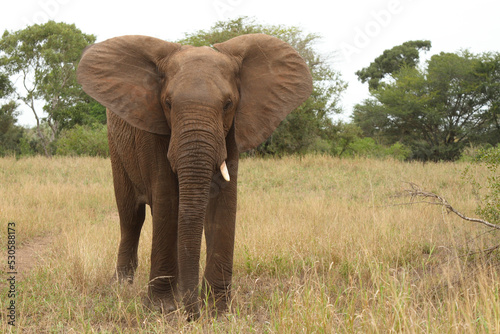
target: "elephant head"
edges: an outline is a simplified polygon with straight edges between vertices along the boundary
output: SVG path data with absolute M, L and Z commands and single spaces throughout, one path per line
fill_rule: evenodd
M 85 50 L 78 68 L 78 80 L 88 94 L 135 128 L 148 132 L 169 137 L 167 156 L 173 172 L 177 175 L 179 191 L 178 244 L 179 282 L 181 293 L 185 294 L 184 304 L 189 303 L 198 283 L 199 258 L 201 238 L 212 178 L 219 170 L 227 181 L 231 179 L 226 166 L 228 133 L 232 134 L 238 151 L 243 152 L 255 147 L 268 138 L 281 121 L 310 95 L 312 88 L 312 81 L 309 69 L 298 53 L 288 44 L 276 38 L 262 34 L 253 34 L 240 36 L 214 46 L 214 48 L 185 46 L 146 36 L 126 36 L 113 38 L 91 46 Z

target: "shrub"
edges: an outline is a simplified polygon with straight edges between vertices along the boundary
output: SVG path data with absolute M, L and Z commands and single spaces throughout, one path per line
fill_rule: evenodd
M 374 139 L 369 137 L 361 138 L 356 140 L 351 144 L 350 148 L 352 155 L 366 157 L 377 157 L 381 155 L 382 147 L 376 143 Z
M 75 155 L 94 156 L 109 157 L 109 150 L 107 136 L 107 130 L 106 125 L 98 124 L 94 124 L 90 126 L 88 125 L 83 126 L 78 125 L 73 128 L 63 131 L 56 142 L 56 154 L 61 155 Z
M 485 187 L 487 191 L 482 202 L 478 207 L 476 211 L 477 214 L 483 217 L 491 223 L 496 224 L 500 224 L 500 177 L 498 172 L 498 168 L 500 165 L 500 145 L 492 148 L 481 150 L 477 159 L 479 163 L 485 164 L 489 171 L 489 174 L 487 178 L 487 183 Z
M 398 160 L 403 161 L 409 159 L 412 153 L 411 149 L 405 145 L 399 142 L 396 142 L 391 146 L 385 149 L 385 154 L 386 156 L 390 156 Z
M 459 160 L 459 161 L 468 162 L 474 162 L 479 160 L 477 159 L 481 156 L 482 152 L 493 147 L 491 144 L 487 143 L 477 146 L 470 144 L 471 145 L 465 147 L 463 151 Z

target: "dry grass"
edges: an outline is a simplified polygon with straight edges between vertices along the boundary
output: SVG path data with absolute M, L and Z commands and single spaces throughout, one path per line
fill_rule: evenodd
M 498 252 L 485 256 L 474 252 L 498 242 L 498 234 L 485 233 L 485 227 L 463 221 L 434 206 L 395 206 L 389 196 L 404 187 L 403 181 L 413 181 L 425 189 L 444 196 L 453 206 L 469 216 L 473 216 L 477 201 L 468 185 L 459 178 L 466 164 L 456 163 L 423 164 L 359 159 L 343 160 L 328 157 L 308 156 L 303 158 L 293 157 L 278 160 L 246 159 L 241 162 L 240 172 L 238 221 L 234 271 L 234 295 L 231 312 L 216 319 L 205 317 L 194 323 L 185 323 L 183 314 L 164 316 L 146 311 L 141 304 L 147 285 L 151 239 L 150 216 L 141 237 L 139 266 L 136 281 L 130 286 L 110 284 L 119 237 L 118 217 L 115 208 L 109 160 L 94 158 L 58 158 L 0 159 L 0 241 L 5 244 L 8 221 L 16 221 L 18 245 L 45 236 L 51 241 L 29 272 L 24 272 L 18 287 L 16 328 L 9 327 L 2 311 L 0 332 L 39 333 L 159 333 L 164 332 L 207 333 L 384 333 L 393 332 L 416 333 L 500 333 L 500 256 Z M 8 302 L 5 279 L 0 284 L 0 307 L 4 311 Z M 482 180 L 484 171 L 478 170 L 476 177 Z M 4 264 L 7 255 L 4 250 L 0 258 Z

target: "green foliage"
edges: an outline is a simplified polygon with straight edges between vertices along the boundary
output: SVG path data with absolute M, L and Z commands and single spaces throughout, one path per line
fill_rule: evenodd
M 23 133 L 23 129 L 16 125 L 18 113 L 17 108 L 18 106 L 16 102 L 7 100 L 14 91 L 12 84 L 8 76 L 4 73 L 0 73 L 0 101 L 7 101 L 0 104 L 0 156 L 4 156 L 8 154 L 18 154 L 18 145 Z
M 0 99 L 5 97 L 13 93 L 14 89 L 11 82 L 10 81 L 8 75 L 4 73 L 0 73 Z
M 392 75 L 404 67 L 415 68 L 418 63 L 420 54 L 419 53 L 420 50 L 429 51 L 431 47 L 431 42 L 426 40 L 419 40 L 415 41 L 409 41 L 384 51 L 383 54 L 378 57 L 367 67 L 360 70 L 355 73 L 363 84 L 364 83 L 368 82 L 370 91 L 379 88 L 380 82 L 387 74 Z
M 376 142 L 373 138 L 367 137 L 361 138 L 359 137 L 354 139 L 344 152 L 343 156 L 350 157 L 355 157 L 376 158 L 380 159 L 391 158 L 401 161 L 405 161 L 409 158 L 411 154 L 411 150 L 402 143 L 397 142 L 390 146 L 386 146 L 378 144 Z
M 408 160 L 410 157 L 412 153 L 411 149 L 403 144 L 399 142 L 397 142 L 386 148 L 385 152 L 386 156 L 390 156 L 398 160 L 403 161 Z
M 476 63 L 475 74 L 478 78 L 478 85 L 477 89 L 484 94 L 486 102 L 486 112 L 483 114 L 484 120 L 482 131 L 477 133 L 475 143 L 488 143 L 492 145 L 497 145 L 500 141 L 500 53 L 496 53 L 486 53 L 480 56 L 479 61 Z
M 210 30 L 200 30 L 191 34 L 186 34 L 184 38 L 178 41 L 178 43 L 196 46 L 209 46 L 226 41 L 230 39 L 244 34 L 261 33 L 264 27 L 254 23 L 256 22 L 250 20 L 246 17 L 241 17 L 234 20 L 217 22 Z
M 17 148 L 19 152 L 19 156 L 34 156 L 38 154 L 38 152 L 41 152 L 39 148 L 38 149 L 38 144 L 39 140 L 35 137 L 29 136 L 29 134 L 25 132 L 21 138 L 20 137 L 19 144 Z
M 71 129 L 77 125 L 81 125 L 106 124 L 107 120 L 106 115 L 106 108 L 93 99 L 89 97 L 82 102 L 80 102 L 62 111 L 60 115 L 64 114 L 63 120 L 60 124 L 60 130 Z
M 481 151 L 476 161 L 487 166 L 489 173 L 486 186 L 487 192 L 477 209 L 476 213 L 491 223 L 500 225 L 500 178 L 499 174 L 500 160 L 500 144 L 496 147 L 487 149 Z
M 61 129 L 61 125 L 71 119 L 68 109 L 81 102 L 86 96 L 76 81 L 76 69 L 82 50 L 87 46 L 95 41 L 95 36 L 82 33 L 74 24 L 58 23 L 50 21 L 41 25 L 36 24 L 15 32 L 5 31 L 0 41 L 0 64 L 9 76 L 17 76 L 23 84 L 23 89 L 19 89 L 16 93 L 17 100 L 21 101 L 31 108 L 37 121 L 37 128 L 40 129 L 42 123 L 47 123 L 51 131 L 50 137 L 44 136 L 42 131 L 37 131 L 46 155 L 50 155 L 49 145 L 56 137 Z M 48 115 L 42 118 L 42 111 L 36 107 L 36 100 L 44 100 L 43 111 Z
M 335 156 L 341 157 L 349 154 L 352 150 L 352 144 L 360 139 L 361 133 L 361 129 L 357 125 L 350 123 L 338 122 L 335 126 L 335 131 L 329 135 L 333 142 L 333 146 L 331 152 Z
M 273 26 L 260 25 L 245 16 L 225 22 L 218 22 L 210 29 L 206 31 L 202 30 L 192 34 L 188 34 L 178 43 L 200 46 L 212 46 L 243 34 L 256 33 L 264 33 L 282 39 L 295 48 L 304 59 L 310 68 L 313 79 L 313 92 L 309 98 L 286 118 L 271 137 L 253 152 L 262 155 L 279 155 L 295 153 L 303 154 L 309 152 L 319 152 L 330 151 L 328 135 L 334 126 L 330 118 L 331 115 L 341 112 L 340 101 L 340 96 L 347 86 L 340 76 L 339 72 L 333 70 L 327 60 L 314 49 L 315 43 L 321 38 L 315 34 L 306 34 L 299 27 Z
M 8 154 L 19 154 L 19 144 L 21 139 L 23 135 L 23 128 L 15 125 L 17 118 L 18 113 L 17 108 L 17 104 L 12 101 L 0 106 L 0 156 L 4 156 Z
M 44 123 L 37 129 L 36 127 L 30 128 L 22 128 L 23 130 L 22 136 L 19 140 L 19 143 L 16 149 L 16 155 L 18 152 L 18 156 L 26 156 L 45 155 L 47 149 L 51 155 L 55 153 L 54 141 L 49 146 L 45 147 L 41 139 L 40 132 L 46 137 L 50 136 L 51 130 L 48 124 Z
M 491 57 L 473 55 L 467 52 L 455 53 L 443 53 L 433 56 L 427 63 L 427 68 L 420 69 L 404 65 L 399 71 L 392 73 L 392 81 L 379 86 L 370 92 L 373 98 L 366 100 L 361 104 L 355 106 L 353 116 L 354 122 L 360 126 L 366 136 L 370 136 L 390 145 L 395 142 L 400 141 L 412 149 L 412 158 L 422 160 L 457 160 L 467 144 L 484 142 L 486 133 L 491 144 L 500 142 L 500 128 L 495 125 L 497 115 L 499 78 L 494 71 L 496 67 L 489 65 L 485 67 L 485 63 L 498 61 L 499 56 Z M 489 78 L 490 82 L 485 81 L 485 77 Z
M 479 156 L 481 151 L 487 148 L 491 147 L 492 146 L 488 144 L 480 146 L 476 146 L 471 144 L 471 145 L 466 146 L 463 150 L 460 157 L 459 161 L 466 162 L 472 162 L 476 161 Z
M 56 143 L 56 154 L 61 155 L 67 155 L 72 156 L 77 155 L 92 156 L 109 157 L 109 150 L 107 136 L 107 130 L 106 125 L 98 124 L 90 125 L 81 126 L 83 125 L 77 125 L 73 128 L 64 130 L 59 137 Z
M 260 145 L 256 150 L 257 153 L 261 155 L 272 155 L 295 154 L 293 153 L 302 154 L 316 151 L 316 145 L 320 136 L 320 128 L 318 124 L 318 120 L 314 114 L 298 110 L 287 117 L 276 130 L 267 141 Z
M 363 138 L 360 138 L 356 140 L 351 144 L 350 149 L 350 153 L 355 156 L 371 157 L 376 156 L 380 148 L 376 143 L 374 139 L 367 137 Z

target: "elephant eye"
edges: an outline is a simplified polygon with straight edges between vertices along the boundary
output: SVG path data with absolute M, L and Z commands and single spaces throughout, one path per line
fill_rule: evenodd
M 225 104 L 223 108 L 224 112 L 228 111 L 232 106 L 232 101 L 229 99 L 228 99 Z
M 172 107 L 170 99 L 166 99 L 165 102 L 166 107 L 169 109 L 173 108 Z

